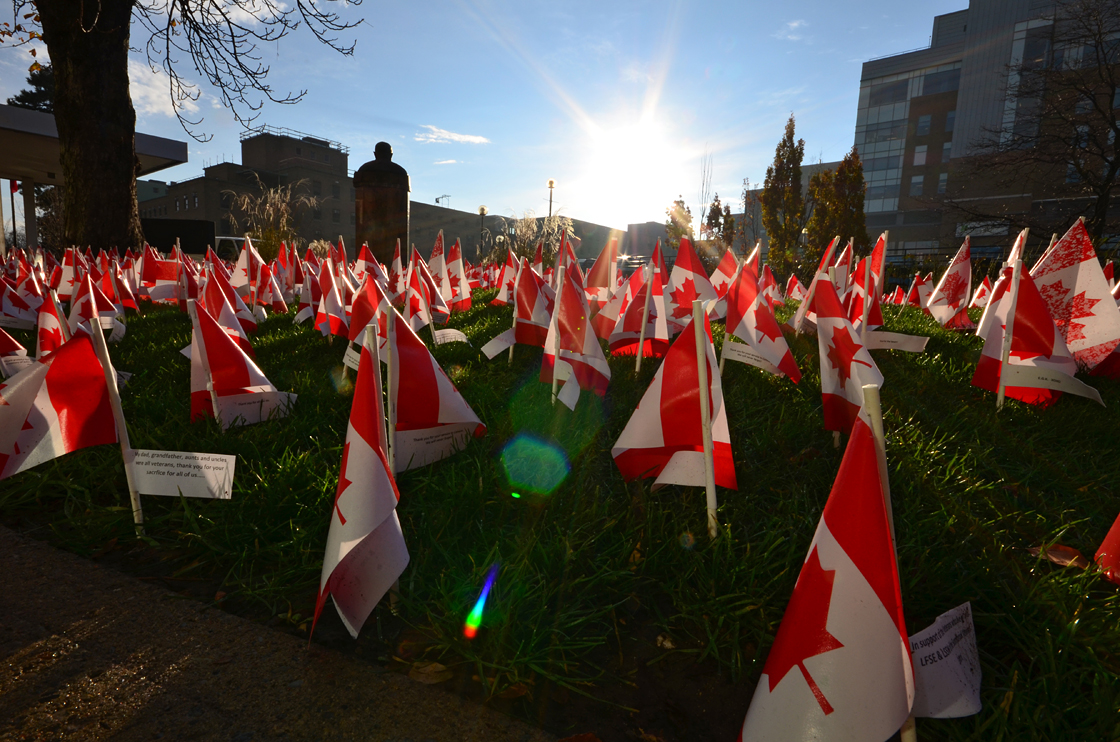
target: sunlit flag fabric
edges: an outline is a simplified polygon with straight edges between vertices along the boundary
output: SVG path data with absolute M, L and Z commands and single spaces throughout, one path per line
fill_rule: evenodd
M 540 381 L 551 384 L 554 373 L 558 380 L 565 382 L 557 398 L 574 411 L 580 389 L 590 390 L 601 397 L 605 394 L 611 375 L 609 365 L 590 323 L 590 312 L 584 292 L 572 275 L 565 273 L 562 278 L 545 342 Z M 558 344 L 559 359 L 556 354 Z
M 451 298 L 450 288 L 447 284 L 447 276 L 443 230 L 440 230 L 426 265 L 439 295 L 443 297 L 448 302 Z
M 378 339 L 379 358 L 386 361 L 387 321 L 391 306 L 380 284 L 371 273 L 367 273 L 366 279 L 355 296 L 350 318 L 349 337 L 350 342 L 363 343 L 365 328 L 377 318 L 378 323 L 375 327 L 375 335 Z
M 397 238 L 394 251 L 394 255 L 390 271 L 388 277 L 389 284 L 387 289 L 387 293 L 390 301 L 396 303 L 404 293 L 406 288 L 405 284 L 406 278 L 405 272 L 402 264 L 400 240 L 401 239 Z
M 415 332 L 432 323 L 431 301 L 437 290 L 423 279 L 421 264 L 417 263 L 409 270 L 408 284 L 405 295 L 404 309 L 407 321 Z
M 395 414 L 394 465 L 399 472 L 427 465 L 452 455 L 464 447 L 471 436 L 480 437 L 486 434 L 486 428 L 460 394 L 421 340 L 399 315 L 390 325 L 391 345 L 391 386 L 392 410 Z
M 208 281 L 204 288 L 198 305 L 210 315 L 242 350 L 251 357 L 255 358 L 255 353 L 250 343 L 243 327 L 239 321 L 226 295 L 216 281 Z
M 40 358 L 60 348 L 65 341 L 63 325 L 63 315 L 53 299 L 49 297 L 39 308 L 37 320 L 36 346 L 36 357 Z
M 1050 314 L 1047 306 L 1033 279 L 1024 271 L 1021 275 L 1016 298 L 1011 289 L 1013 269 L 1009 267 L 1004 270 L 985 316 L 987 329 L 983 348 L 971 383 L 975 386 L 997 394 L 1002 373 L 1007 397 L 1046 408 L 1056 402 L 1064 391 L 1087 397 L 1103 404 L 1096 390 L 1073 377 L 1077 366 Z M 1015 301 L 1008 369 L 1004 370 L 1001 363 L 1003 342 L 1013 297 Z
M 346 311 L 336 281 L 331 261 L 327 260 L 322 265 L 320 269 L 319 281 L 321 296 L 313 325 L 325 336 L 332 335 L 349 336 Z
M 104 371 L 89 335 L 80 333 L 57 349 L 0 384 L 0 479 L 5 479 L 19 472 L 64 454 L 90 446 L 113 443 L 118 440 Z
M 0 356 L 27 356 L 27 350 L 0 326 Z
M 123 268 L 119 262 L 114 261 L 110 269 L 113 273 L 115 280 L 115 287 L 118 301 L 123 308 L 139 312 L 139 306 L 134 288 L 127 272 Z
M 220 267 L 215 266 L 207 283 L 207 288 L 212 281 L 220 289 L 233 309 L 236 317 L 246 333 L 255 332 L 257 328 L 257 320 L 229 281 Z M 298 317 L 296 321 L 301 321 Z
M 1120 309 L 1112 298 L 1110 288 L 1082 219 L 1078 219 L 1032 272 L 1031 276 L 1048 307 L 1057 327 L 1079 367 L 1086 370 L 1093 369 L 1120 345 Z
M 807 292 L 804 286 L 801 284 L 796 275 L 791 273 L 786 285 L 786 295 L 790 301 L 803 302 L 807 296 Z
M 644 283 L 643 272 L 640 268 L 632 274 L 625 282 L 616 289 L 607 303 L 592 319 L 592 326 L 598 337 L 608 341 L 617 324 L 619 319 L 626 310 L 633 298 L 640 290 Z
M 240 296 L 248 296 L 253 288 L 255 288 L 260 264 L 264 261 L 248 239 L 246 238 L 231 278 L 230 282 Z
M 512 251 L 508 251 L 506 260 L 502 268 L 498 281 L 499 291 L 495 298 L 489 303 L 496 306 L 510 304 L 513 302 L 512 293 L 514 290 L 519 264 Z
M 214 415 L 212 400 L 207 387 L 207 371 L 212 382 L 214 393 L 219 399 L 241 395 L 267 395 L 271 399 L 260 398 L 260 403 L 241 409 L 221 410 L 223 425 L 227 427 L 235 421 L 229 416 L 236 415 L 247 423 L 259 422 L 272 408 L 278 406 L 277 414 L 285 415 L 288 403 L 294 402 L 296 395 L 278 391 L 253 361 L 211 316 L 207 310 L 195 312 L 197 324 L 192 331 L 191 356 L 191 422 Z M 205 366 L 203 359 L 201 349 L 205 349 Z M 267 409 L 261 407 L 267 403 Z
M 971 287 L 970 238 L 966 236 L 964 242 L 928 299 L 927 309 L 937 322 L 946 328 L 971 330 L 976 326 L 967 315 L 966 300 L 970 297 Z
M 345 438 L 337 488 L 335 493 L 312 629 L 319 618 L 328 594 L 332 598 L 341 620 L 354 639 L 377 604 L 407 567 L 409 556 L 395 508 L 400 496 L 388 465 L 379 363 L 364 343 L 361 352 L 351 412 Z
M 759 290 L 771 305 L 784 305 L 784 298 L 780 288 L 773 275 L 769 265 L 762 266 L 762 273 L 759 279 Z
M 705 486 L 705 472 L 696 333 L 695 323 L 689 322 L 670 347 L 651 383 L 612 449 L 612 456 L 625 480 L 656 477 L 654 487 L 669 484 L 688 486 Z M 712 345 L 709 319 L 704 315 L 704 325 L 700 330 L 708 335 L 703 340 L 706 358 L 715 484 L 730 489 L 737 489 L 732 452 L 718 366 Z
M 531 266 L 537 273 L 543 276 L 544 265 L 543 264 L 543 240 L 539 240 L 534 255 Z
M 428 265 L 420 256 L 418 252 L 414 249 L 411 257 L 412 269 L 413 274 L 418 274 L 421 280 L 428 288 L 429 309 L 431 321 L 437 324 L 445 324 L 450 316 L 450 309 L 434 279 Z
M 834 278 L 833 283 L 838 296 L 842 297 L 848 292 L 851 267 L 853 259 L 853 243 L 849 241 L 836 259 L 834 265 L 835 269 L 833 274 Z
M 613 355 L 637 355 L 640 351 L 644 357 L 661 357 L 667 352 L 671 338 L 667 316 L 668 312 L 664 294 L 664 287 L 655 263 L 651 262 L 654 268 L 649 280 L 641 284 L 638 291 L 618 320 L 609 338 L 609 346 Z M 644 342 L 639 349 L 639 344 L 642 338 L 642 324 L 647 291 L 650 291 L 649 312 L 644 335 Z
M 452 312 L 465 312 L 471 308 L 471 292 L 460 243 L 458 238 L 450 248 L 447 258 L 446 272 L 447 276 L 447 283 L 450 294 L 449 307 Z
M 898 731 L 910 714 L 915 694 L 913 667 L 904 617 L 897 567 L 873 434 L 863 414 L 855 422 L 840 468 L 755 691 L 740 736 L 742 742 L 766 741 L 843 740 L 850 742 L 882 742 Z
M 987 306 L 992 290 L 992 283 L 986 275 L 983 280 L 977 288 L 972 297 L 969 308 L 982 308 Z
M 617 280 L 617 264 L 618 238 L 610 238 L 586 276 L 585 289 L 589 305 L 594 312 L 603 308 L 610 299 Z
M 732 249 L 728 248 L 724 253 L 717 267 L 711 277 L 711 284 L 718 297 L 722 298 L 725 297 L 738 268 L 738 262 Z
M 75 267 L 82 259 L 74 248 L 67 248 L 64 254 L 62 262 L 51 275 L 50 288 L 56 290 L 59 299 L 64 302 L 69 301 L 73 292 L 76 279 L 75 272 Z
M 674 334 L 690 321 L 692 313 L 692 302 L 698 299 L 705 303 L 719 299 L 705 270 L 688 237 L 682 237 L 666 291 L 666 305 L 670 332 Z
M 920 273 L 916 273 L 910 288 L 907 294 L 907 305 L 916 307 L 926 310 L 929 298 L 932 292 L 932 288 L 930 285 L 930 277 L 922 277 Z
M 821 371 L 821 386 L 825 429 L 847 433 L 851 430 L 863 402 L 863 384 L 883 385 L 883 378 L 874 361 L 847 319 L 834 288 L 829 281 L 819 281 L 813 301 L 817 319 L 817 329 Z
M 0 282 L 0 315 L 17 319 L 27 322 L 35 322 L 36 312 L 24 298 L 20 296 L 16 289 L 5 280 Z
M 874 291 L 874 279 L 872 275 L 870 292 L 865 284 L 868 278 L 867 257 L 857 263 L 852 284 L 848 296 L 848 318 L 856 332 L 862 332 L 863 318 L 865 303 L 870 302 L 867 308 L 868 314 L 868 329 L 871 330 L 882 326 L 883 320 L 880 303 L 877 295 Z
M 146 247 L 141 260 L 141 268 L 140 279 L 141 293 L 153 302 L 174 303 L 178 301 L 179 262 L 174 260 L 161 260 L 151 247 Z
M 663 253 L 660 238 L 655 242 L 655 247 L 651 258 L 652 262 L 656 267 L 659 275 L 662 286 L 668 285 L 670 274 Z
M 300 323 L 314 318 L 322 296 L 319 283 L 311 267 L 307 266 L 304 272 L 303 287 L 300 293 L 298 308 L 293 323 Z
M 353 272 L 355 277 L 359 284 L 363 283 L 367 273 L 373 272 L 376 278 L 380 270 L 376 260 L 370 251 L 367 243 L 363 243 L 361 247 L 357 258 L 354 264 Z
M 882 292 L 885 276 L 884 270 L 886 259 L 886 247 L 887 233 L 881 234 L 873 248 L 871 255 L 871 271 L 876 294 Z
M 726 326 L 728 333 L 741 339 L 781 373 L 787 376 L 795 383 L 799 382 L 801 374 L 769 304 L 759 289 L 753 270 L 745 264 L 729 288 L 727 295 L 727 317 Z
M 117 310 L 113 304 L 92 281 L 91 275 L 87 273 L 78 284 L 77 290 L 72 297 L 68 322 L 69 334 L 73 335 L 82 324 L 88 329 L 90 321 L 100 322 L 103 317 L 107 323 L 111 320 L 112 332 L 109 337 L 109 342 L 117 342 L 125 335 L 125 326 L 115 318 Z
M 272 266 L 262 264 L 260 275 L 260 281 L 261 287 L 258 302 L 269 306 L 273 312 L 282 314 L 287 313 L 288 309 L 283 293 Z

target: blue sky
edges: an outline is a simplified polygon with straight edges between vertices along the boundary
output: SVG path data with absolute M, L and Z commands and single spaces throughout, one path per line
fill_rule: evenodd
M 743 178 L 761 182 L 790 111 L 796 115 L 798 135 L 806 140 L 806 161 L 839 160 L 852 145 L 861 63 L 870 58 L 928 46 L 933 16 L 965 8 L 968 0 L 829 2 L 583 2 L 490 1 L 367 3 L 343 12 L 366 21 L 350 33 L 357 44 L 353 58 L 341 56 L 316 42 L 304 29 L 261 50 L 276 91 L 308 90 L 303 102 L 293 106 L 266 104 L 257 121 L 307 132 L 348 144 L 352 169 L 371 159 L 375 142 L 387 140 L 412 178 L 412 200 L 428 202 L 449 193 L 451 207 L 472 211 L 486 203 L 491 213 L 547 212 L 549 177 L 557 180 L 554 208 L 570 216 L 616 227 L 647 220 L 664 221 L 666 205 L 680 193 L 696 213 L 703 154 L 713 156 L 712 188 L 725 201 L 739 202 Z M 153 177 L 179 181 L 224 158 L 239 161 L 239 126 L 205 86 L 196 111 L 213 141 L 189 144 L 189 163 Z M 140 131 L 186 140 L 172 114 L 164 80 L 137 59 L 132 66 L 132 91 Z M 25 51 L 0 48 L 0 96 L 6 98 L 21 88 L 28 59 Z

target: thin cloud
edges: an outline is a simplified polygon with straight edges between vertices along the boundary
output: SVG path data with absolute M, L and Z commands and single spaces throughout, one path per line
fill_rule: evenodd
M 774 38 L 796 42 L 806 40 L 806 36 L 804 30 L 808 25 L 807 21 L 801 19 L 792 21 L 786 23 L 785 26 L 774 34 Z
M 444 160 L 436 161 L 432 164 L 439 165 L 456 164 L 458 161 L 454 159 Z
M 175 117 L 175 110 L 167 76 L 163 71 L 131 58 L 128 63 L 130 93 L 134 108 L 140 116 L 156 116 Z M 181 101 L 180 106 L 183 111 L 189 114 L 197 113 L 198 107 L 197 102 L 188 98 Z
M 417 132 L 414 137 L 415 141 L 426 143 L 455 143 L 478 144 L 487 144 L 491 142 L 488 138 L 478 135 L 461 134 L 449 131 L 430 125 L 421 125 L 421 128 L 428 131 Z

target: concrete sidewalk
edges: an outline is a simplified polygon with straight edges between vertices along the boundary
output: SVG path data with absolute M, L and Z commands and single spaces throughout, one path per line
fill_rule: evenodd
M 223 740 L 246 742 L 273 740 L 358 740 L 412 742 L 476 740 L 548 742 L 552 736 L 486 708 L 396 674 L 316 646 L 150 585 L 0 527 L 0 740 Z

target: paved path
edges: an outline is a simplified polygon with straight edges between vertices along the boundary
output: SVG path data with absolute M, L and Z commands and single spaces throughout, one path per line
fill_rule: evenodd
M 548 742 L 551 736 L 489 709 L 344 656 L 179 596 L 0 527 L 0 740 L 225 740 L 235 742 L 346 740 L 413 742 L 474 740 Z

